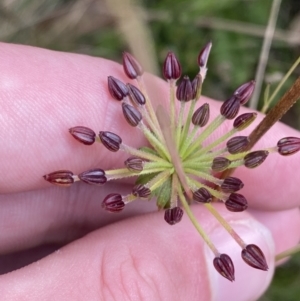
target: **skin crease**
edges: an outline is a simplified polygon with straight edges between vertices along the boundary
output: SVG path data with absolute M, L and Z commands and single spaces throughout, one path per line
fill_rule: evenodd
M 138 131 L 126 124 L 121 112 L 120 103 L 111 99 L 107 89 L 107 76 L 112 75 L 128 83 L 120 65 L 103 59 L 74 54 L 63 53 L 18 45 L 0 44 L 0 92 L 1 113 L 0 178 L 0 270 L 0 282 L 1 300 L 193 300 L 230 300 L 223 296 L 231 296 L 231 300 L 255 300 L 267 288 L 272 276 L 274 263 L 272 257 L 276 254 L 299 243 L 300 222 L 298 188 L 294 180 L 300 178 L 299 169 L 292 168 L 300 164 L 300 153 L 286 158 L 273 153 L 258 169 L 248 170 L 241 168 L 234 173 L 246 184 L 241 192 L 248 199 L 250 210 L 242 213 L 230 213 L 221 206 L 216 207 L 236 229 L 248 243 L 256 243 L 263 249 L 270 267 L 269 272 L 258 271 L 247 266 L 240 258 L 238 245 L 232 240 L 202 206 L 192 206 L 195 215 L 223 252 L 231 256 L 237 270 L 235 283 L 231 283 L 216 273 L 211 273 L 213 257 L 185 215 L 181 223 L 171 227 L 163 221 L 163 212 L 157 212 L 154 201 L 129 204 L 121 214 L 110 214 L 102 210 L 101 201 L 110 192 L 128 193 L 131 186 L 128 181 L 107 184 L 100 188 L 78 183 L 67 189 L 52 186 L 42 179 L 42 175 L 60 169 L 71 169 L 75 174 L 96 166 L 104 169 L 121 167 L 128 155 L 121 153 L 110 153 L 100 145 L 84 146 L 75 141 L 68 132 L 69 128 L 78 125 L 88 126 L 96 131 L 109 130 L 120 135 L 125 144 L 138 147 L 146 143 Z M 286 136 L 300 136 L 299 132 L 278 122 L 257 145 L 255 149 L 274 146 L 279 139 Z M 145 81 L 155 102 L 167 105 L 168 89 L 165 83 L 147 74 Z M 220 103 L 204 97 L 199 102 L 210 102 L 212 118 L 218 114 Z M 258 284 L 254 280 L 252 290 L 247 293 L 248 281 L 239 282 L 243 275 L 251 275 L 250 279 L 259 279 Z M 232 126 L 229 121 L 210 137 L 208 141 L 220 135 Z M 58 248 L 54 253 L 34 263 L 36 259 Z M 18 265 L 22 267 L 25 263 L 34 262 L 23 268 L 13 271 Z M 242 134 L 251 132 L 249 128 Z

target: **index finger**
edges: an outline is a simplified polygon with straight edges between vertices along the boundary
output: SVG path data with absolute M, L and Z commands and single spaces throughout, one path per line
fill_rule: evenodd
M 133 129 L 125 122 L 119 102 L 112 100 L 107 88 L 107 76 L 112 74 L 122 80 L 126 80 L 121 68 L 118 64 L 102 59 L 80 55 L 63 53 L 24 46 L 1 44 L 0 48 L 1 58 L 0 67 L 2 71 L 0 75 L 1 136 L 0 157 L 0 169 L 2 173 L 0 180 L 0 192 L 4 193 L 41 188 L 48 185 L 41 176 L 55 170 L 64 169 L 72 170 L 77 173 L 92 167 L 110 168 L 117 163 L 124 161 L 126 156 L 122 155 L 114 156 L 101 145 L 85 146 L 75 141 L 68 132 L 69 128 L 80 125 L 89 127 L 96 132 L 100 130 L 108 130 L 120 135 L 127 144 L 138 147 L 144 140 L 137 130 L 132 134 Z

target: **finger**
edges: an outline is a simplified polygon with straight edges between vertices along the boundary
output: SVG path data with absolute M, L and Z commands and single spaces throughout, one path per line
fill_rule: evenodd
M 153 214 L 143 218 L 140 217 L 114 224 L 93 233 L 65 247 L 37 263 L 15 272 L 0 277 L 0 287 L 3 300 L 16 300 L 22 296 L 31 300 L 48 300 L 51 291 L 51 298 L 57 300 L 70 299 L 83 300 L 175 300 L 212 300 L 213 293 L 209 287 L 220 287 L 225 280 L 212 271 L 212 256 L 203 250 L 203 243 L 186 219 L 174 228 L 165 224 L 159 214 Z M 273 271 L 272 262 L 270 272 L 263 272 L 249 269 L 250 276 L 260 277 L 264 287 L 269 282 Z M 205 226 L 216 236 L 220 235 L 213 222 L 206 219 Z M 236 284 L 241 285 L 239 278 L 241 274 L 238 267 L 238 262 L 234 258 L 237 271 L 236 275 L 237 281 L 231 285 L 231 290 L 237 289 Z M 268 249 L 268 245 L 264 243 L 263 248 L 269 258 L 273 251 Z M 261 291 L 262 284 L 255 286 L 255 292 Z M 267 240 L 272 242 L 270 235 L 266 234 Z M 225 247 L 228 253 L 230 243 Z M 226 240 L 231 241 L 228 235 Z M 246 237 L 253 240 L 255 237 Z M 263 243 L 262 238 L 259 243 Z M 229 252 L 231 257 L 233 252 Z
M 41 177 L 45 174 L 58 169 L 70 169 L 77 173 L 95 166 L 99 166 L 106 169 L 124 161 L 126 156 L 118 154 L 114 156 L 101 145 L 87 147 L 75 141 L 68 132 L 69 128 L 79 125 L 90 127 L 96 131 L 105 130 L 115 132 L 122 137 L 125 142 L 133 146 L 139 146 L 142 140 L 142 136 L 137 134 L 137 129 L 133 129 L 125 122 L 119 102 L 112 99 L 108 92 L 107 85 L 107 76 L 113 75 L 127 81 L 124 76 L 120 65 L 103 59 L 96 59 L 91 57 L 67 54 L 23 46 L 1 44 L 1 69 L 0 80 L 2 84 L 0 97 L 2 125 L 1 132 L 1 142 L 0 153 L 1 157 L 0 168 L 4 176 L 0 178 L 0 187 L 2 193 L 33 189 L 49 186 Z
M 274 238 L 275 244 L 276 255 L 283 252 L 296 245 L 300 242 L 300 234 L 299 230 L 300 222 L 300 213 L 299 208 L 296 208 L 277 212 L 265 212 L 251 209 L 249 212 L 257 220 L 271 230 Z
M 136 215 L 157 210 L 155 201 L 138 200 L 133 203 L 128 205 L 125 210 L 117 214 L 113 214 L 103 210 L 101 206 L 102 201 L 106 195 L 113 192 L 128 193 L 129 189 L 127 184 L 112 183 L 101 188 L 93 186 L 88 186 L 81 183 L 77 183 L 68 189 L 62 189 L 59 187 L 10 194 L 0 195 L 1 210 L 0 211 L 0 254 L 6 254 L 28 249 L 41 245 L 50 244 L 65 244 L 98 228 L 117 221 Z
M 204 247 L 203 242 L 186 217 L 178 225 L 171 227 L 164 222 L 160 213 L 149 214 L 112 224 L 76 241 L 38 262 L 19 270 L 0 277 L 0 287 L 2 294 L 2 300 L 18 300 L 22 296 L 24 301 L 29 300 L 64 300 L 72 298 L 78 300 L 209 300 L 228 300 L 253 300 L 259 297 L 269 284 L 273 273 L 274 263 L 272 259 L 274 255 L 274 246 L 270 232 L 246 213 L 236 214 L 220 211 L 229 219 L 236 230 L 248 243 L 257 243 L 265 253 L 269 266 L 269 272 L 257 270 L 245 265 L 240 256 L 240 250 L 237 245 L 227 233 L 217 225 L 215 220 L 201 210 L 199 205 L 195 211 L 203 226 L 207 230 L 221 252 L 227 253 L 234 261 L 236 272 L 236 281 L 232 283 L 220 276 L 214 269 L 212 263 L 213 257 L 211 251 Z

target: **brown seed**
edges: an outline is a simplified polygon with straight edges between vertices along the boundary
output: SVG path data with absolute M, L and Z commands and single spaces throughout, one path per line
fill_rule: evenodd
M 277 144 L 278 149 L 278 153 L 284 156 L 292 155 L 300 150 L 300 138 L 296 137 L 287 137 L 280 139 Z
M 203 187 L 193 192 L 193 200 L 197 202 L 204 203 L 208 203 L 212 201 L 212 197 L 211 193 L 205 188 Z
M 131 171 L 136 172 L 141 172 L 143 170 L 143 166 L 144 162 L 141 158 L 137 157 L 129 157 L 124 163 L 127 168 Z
M 125 204 L 121 195 L 117 193 L 112 193 L 108 195 L 107 195 L 103 201 L 102 204 L 102 208 L 110 212 L 115 213 L 119 212 L 123 210 L 125 206 Z
M 226 145 L 230 154 L 236 154 L 245 151 L 249 143 L 249 138 L 246 136 L 237 136 L 235 137 L 234 137 L 229 140 L 228 141 Z
M 72 185 L 74 183 L 73 174 L 71 171 L 67 170 L 59 170 L 43 176 L 44 179 L 52 184 L 64 187 L 68 187 Z
M 102 143 L 107 149 L 113 152 L 114 152 L 118 151 L 122 142 L 122 139 L 117 135 L 111 132 L 107 131 L 100 131 L 99 136 Z
M 240 115 L 234 120 L 233 127 L 240 131 L 245 129 L 246 128 L 256 119 L 257 115 L 257 113 L 253 112 L 251 113 L 245 113 Z
M 254 268 L 259 269 L 266 271 L 268 270 L 268 266 L 264 255 L 260 248 L 257 246 L 253 244 L 249 244 L 243 249 L 241 255 L 244 261 L 249 265 Z
M 237 193 L 231 193 L 229 197 L 225 203 L 226 208 L 230 211 L 235 212 L 241 212 L 247 209 L 248 205 L 246 198 L 242 195 Z
M 221 105 L 220 111 L 221 115 L 230 120 L 234 118 L 235 118 L 239 111 L 240 107 L 240 102 L 238 98 L 234 96 L 231 96 L 230 98 L 223 102 L 222 107 Z
M 198 99 L 200 96 L 202 84 L 202 78 L 199 72 L 195 77 L 192 82 L 192 88 L 193 94 L 192 98 L 194 99 Z
M 78 141 L 86 145 L 92 145 L 95 141 L 95 137 L 96 135 L 94 131 L 89 128 L 81 126 L 75 126 L 77 127 L 70 128 L 69 131 L 72 136 Z
M 123 68 L 126 75 L 131 79 L 135 79 L 143 74 L 143 70 L 141 66 L 137 60 L 130 54 L 127 52 L 123 52 Z
M 224 277 L 231 281 L 231 282 L 235 280 L 234 272 L 235 272 L 234 266 L 232 261 L 230 257 L 226 254 L 220 254 L 220 256 L 214 258 L 213 263 L 216 270 Z
M 261 151 L 255 151 L 248 154 L 244 157 L 244 163 L 245 167 L 250 168 L 254 168 L 258 166 L 263 163 L 269 154 L 269 152 L 264 150 L 259 150 Z
M 212 166 L 212 170 L 217 171 L 222 171 L 226 170 L 231 163 L 232 162 L 228 159 L 224 157 L 215 157 L 213 160 Z
M 212 45 L 212 42 L 208 42 L 203 48 L 200 52 L 198 56 L 198 63 L 199 67 L 205 67 L 207 64 L 208 59 Z
M 235 192 L 243 188 L 244 186 L 243 182 L 239 179 L 235 177 L 226 177 L 220 187 L 222 191 L 226 193 L 230 193 Z
M 126 85 L 121 81 L 117 79 L 112 76 L 109 76 L 108 79 L 108 88 L 110 93 L 113 98 L 119 101 L 123 100 L 128 94 L 128 89 Z
M 133 85 L 129 83 L 127 85 L 129 92 L 129 97 L 133 104 L 138 105 L 144 105 L 146 102 L 145 96 L 143 94 L 138 88 Z
M 177 80 L 181 75 L 181 66 L 179 60 L 178 60 L 173 52 L 169 52 L 164 62 L 163 69 L 163 74 L 166 80 Z
M 123 114 L 126 120 L 131 126 L 135 127 L 139 124 L 142 119 L 142 116 L 140 112 L 134 107 L 126 103 L 122 103 L 122 108 Z
M 180 222 L 182 218 L 183 214 L 183 210 L 179 207 L 174 207 L 165 210 L 164 218 L 167 223 L 171 225 L 174 225 Z
M 185 102 L 189 101 L 193 99 L 193 91 L 191 82 L 188 76 L 184 76 L 177 88 L 176 92 L 176 96 L 179 101 L 185 101 Z
M 80 180 L 88 184 L 101 185 L 105 184 L 107 180 L 104 170 L 97 168 L 99 169 L 93 169 L 85 171 L 79 174 L 78 177 Z
M 142 198 L 149 198 L 151 195 L 151 190 L 147 187 L 144 185 L 140 184 L 133 186 L 132 194 L 137 197 Z
M 194 113 L 192 117 L 192 123 L 197 126 L 202 127 L 206 125 L 208 123 L 209 119 L 210 112 L 209 108 L 209 104 L 207 103 L 205 103 L 197 109 Z
M 236 90 L 234 93 L 234 95 L 238 97 L 241 105 L 242 105 L 246 104 L 251 97 L 254 91 L 255 85 L 255 81 L 253 80 L 251 81 L 246 83 L 242 85 L 238 88 Z

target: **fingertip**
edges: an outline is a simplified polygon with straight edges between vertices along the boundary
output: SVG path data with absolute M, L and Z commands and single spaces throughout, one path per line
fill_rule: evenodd
M 206 246 L 204 247 L 211 287 L 213 294 L 212 300 L 217 301 L 229 300 L 232 301 L 238 301 L 257 300 L 267 288 L 271 282 L 274 271 L 274 263 L 275 249 L 273 239 L 270 231 L 260 223 L 249 216 L 245 219 L 232 220 L 230 224 L 246 243 L 257 245 L 264 253 L 268 266 L 268 271 L 264 271 L 253 268 L 246 264 L 241 255 L 242 250 L 233 239 L 224 233 L 224 229 L 216 228 L 210 233 L 210 236 L 215 243 L 219 250 L 223 250 L 232 259 L 235 269 L 235 281 L 231 282 L 217 274 L 211 263 L 213 259 L 212 253 Z

